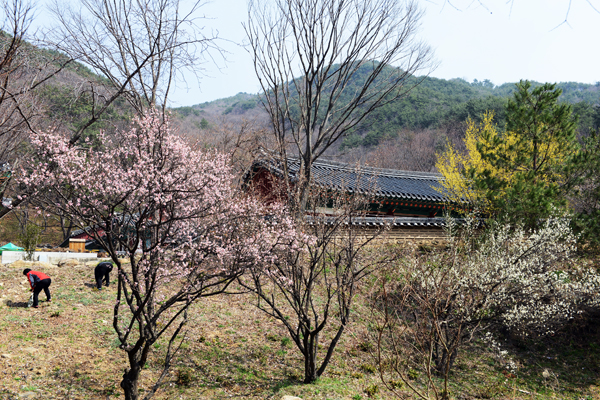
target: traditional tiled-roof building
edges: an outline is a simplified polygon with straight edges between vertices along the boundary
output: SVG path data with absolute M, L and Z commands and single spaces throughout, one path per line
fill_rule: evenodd
M 359 193 L 370 194 L 372 202 L 367 214 L 373 216 L 382 215 L 404 217 L 424 217 L 428 218 L 441 217 L 448 204 L 448 200 L 443 194 L 441 183 L 443 176 L 436 173 L 407 171 L 377 168 L 364 166 L 359 167 L 344 163 L 324 160 L 319 160 L 312 165 L 312 185 L 329 190 L 351 193 Z M 255 188 L 265 195 L 273 192 L 275 187 L 283 177 L 284 169 L 280 161 L 272 159 L 262 158 L 254 162 L 250 170 L 244 178 L 245 182 L 252 182 Z M 301 162 L 293 158 L 288 161 L 288 166 L 291 183 L 297 182 Z
M 311 173 L 312 177 L 311 185 L 330 191 L 369 194 L 370 200 L 365 217 L 357 219 L 356 223 L 370 228 L 384 223 L 390 224 L 395 236 L 407 238 L 437 238 L 444 236 L 443 229 L 445 222 L 444 216 L 448 210 L 454 215 L 453 208 L 443 194 L 441 182 L 444 178 L 441 174 L 436 173 L 407 171 L 360 166 L 326 160 L 318 160 L 312 166 Z M 268 198 L 277 191 L 284 175 L 283 163 L 276 158 L 264 157 L 255 161 L 244 177 L 244 182 Z M 297 183 L 301 164 L 297 158 L 290 158 L 287 163 L 291 184 Z M 324 207 L 317 211 L 325 215 L 335 213 L 335 209 Z

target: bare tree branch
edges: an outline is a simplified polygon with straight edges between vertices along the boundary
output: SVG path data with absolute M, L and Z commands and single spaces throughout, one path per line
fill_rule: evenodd
M 209 52 L 221 52 L 215 43 L 217 36 L 203 34 L 196 15 L 205 1 L 195 1 L 185 11 L 178 0 L 105 0 L 99 1 L 81 0 L 81 9 L 73 9 L 56 0 L 50 10 L 58 21 L 57 27 L 47 33 L 47 44 L 90 67 L 95 72 L 105 78 L 106 82 L 91 81 L 92 86 L 105 86 L 110 94 L 104 99 L 88 122 L 72 135 L 71 143 L 76 143 L 85 129 L 98 120 L 99 116 L 119 97 L 124 97 L 137 114 L 141 115 L 149 108 L 160 107 L 164 113 L 167 106 L 169 93 L 178 80 L 183 78 L 183 71 L 190 71 L 198 77 L 206 57 L 212 57 Z M 93 92 L 102 92 L 94 88 Z
M 272 128 L 282 158 L 286 160 L 286 152 L 291 151 L 299 155 L 303 163 L 301 182 L 298 186 L 301 208 L 306 204 L 306 189 L 310 180 L 310 166 L 330 147 L 360 124 L 371 112 L 405 95 L 416 83 L 406 86 L 407 78 L 421 70 L 429 71 L 433 64 L 430 48 L 416 39 L 421 13 L 415 1 L 400 2 L 396 0 L 276 0 L 273 7 L 261 0 L 254 0 L 249 3 L 249 19 L 245 27 L 256 72 L 263 91 L 263 104 L 270 116 Z
M 26 133 L 35 131 L 40 114 L 39 98 L 34 91 L 70 64 L 71 60 L 63 58 L 52 57 L 27 43 L 28 31 L 34 16 L 34 4 L 25 0 L 4 0 L 0 2 L 2 23 L 0 35 L 0 165 L 4 165 L 4 181 L 0 188 L 0 200 L 13 191 L 11 176 L 13 168 L 18 164 L 19 154 L 18 149 L 23 144 Z M 17 194 L 12 195 L 18 198 L 0 205 L 0 219 L 22 202 Z

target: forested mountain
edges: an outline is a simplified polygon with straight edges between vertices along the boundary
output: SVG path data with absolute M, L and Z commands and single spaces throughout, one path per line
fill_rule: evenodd
M 468 82 L 462 79 L 447 80 L 429 77 L 410 77 L 406 84 L 412 88 L 407 96 L 391 102 L 372 113 L 349 135 L 327 152 L 326 156 L 349 162 L 360 162 L 381 167 L 428 171 L 434 170 L 436 154 L 449 142 L 460 145 L 464 132 L 465 121 L 469 118 L 478 121 L 486 111 L 494 111 L 496 123 L 502 127 L 505 123 L 505 105 L 515 88 L 515 83 L 506 83 L 496 87 L 489 80 Z M 219 141 L 222 135 L 234 135 L 244 123 L 246 133 L 249 124 L 257 131 L 268 127 L 268 117 L 262 106 L 260 96 L 256 94 L 239 93 L 234 96 L 200 104 L 172 109 L 173 117 L 183 134 L 205 141 L 211 145 Z M 68 129 L 74 129 L 92 113 L 93 100 L 85 88 L 84 82 L 94 78 L 89 70 L 78 64 L 73 64 L 70 68 L 42 87 L 39 93 L 45 104 L 44 110 L 50 124 L 58 124 Z M 557 85 L 563 92 L 560 100 L 571 103 L 579 121 L 580 136 L 584 136 L 600 126 L 600 83 L 593 85 L 566 81 Z M 92 136 L 99 129 L 121 124 L 130 118 L 127 105 L 120 98 L 96 124 L 87 133 Z M 533 86 L 542 84 L 534 81 Z
M 469 118 L 477 120 L 488 110 L 494 112 L 496 121 L 500 126 L 504 125 L 505 105 L 515 88 L 515 83 L 506 83 L 496 87 L 489 80 L 468 82 L 462 79 L 447 80 L 429 77 L 413 77 L 406 84 L 412 86 L 419 82 L 406 97 L 390 103 L 374 112 L 350 135 L 340 143 L 339 151 L 360 147 L 374 147 L 383 141 L 398 138 L 402 131 L 416 132 L 429 129 L 445 131 L 451 127 L 465 122 Z M 263 113 L 259 96 L 242 93 L 235 96 L 193 106 L 174 109 L 182 118 L 193 120 L 196 127 L 206 127 L 220 119 L 237 118 L 254 119 Z M 574 82 L 564 82 L 557 85 L 563 92 L 560 100 L 573 104 L 575 113 L 579 116 L 579 126 L 581 133 L 600 126 L 600 83 L 593 85 Z M 533 82 L 534 87 L 542 83 Z
M 341 141 L 327 154 L 348 161 L 359 159 L 369 163 L 378 163 L 366 155 L 375 151 L 383 144 L 387 147 L 407 147 L 415 154 L 414 144 L 418 141 L 420 149 L 430 147 L 428 152 L 434 154 L 449 140 L 454 142 L 461 137 L 465 121 L 469 118 L 478 120 L 485 111 L 494 111 L 496 123 L 503 127 L 505 123 L 505 103 L 515 90 L 515 83 L 507 83 L 497 86 L 488 80 L 468 82 L 462 79 L 447 80 L 429 77 L 409 77 L 404 87 L 412 87 L 408 95 L 392 102 L 374 111 L 352 132 Z M 104 79 L 80 63 L 70 62 L 67 67 L 35 89 L 38 123 L 42 126 L 51 126 L 69 131 L 77 130 L 99 108 L 98 98 L 107 95 L 111 89 L 107 83 L 105 92 L 90 90 L 90 81 L 101 87 Z M 180 125 L 182 133 L 200 138 L 220 136 L 225 126 L 232 132 L 231 126 L 250 121 L 257 129 L 268 128 L 268 118 L 262 107 L 259 94 L 238 93 L 234 96 L 200 104 L 172 109 L 174 118 Z M 556 85 L 562 90 L 561 101 L 571 103 L 578 118 L 580 136 L 600 127 L 600 83 L 588 84 L 573 82 L 563 82 Z M 99 129 L 120 126 L 131 118 L 131 111 L 124 98 L 117 98 L 93 125 L 86 130 L 85 136 L 93 136 Z M 34 54 L 39 64 L 57 65 L 66 60 L 65 55 L 25 44 L 25 54 Z M 421 151 L 416 151 L 426 162 L 416 165 L 412 162 L 393 165 L 399 157 L 385 157 L 385 166 L 430 170 L 432 166 L 432 156 L 422 157 Z M 358 87 L 365 71 L 360 70 L 348 85 L 350 96 L 353 87 Z M 542 84 L 534 81 L 533 86 Z
M 13 88 L 19 89 L 17 93 L 27 94 L 26 100 L 22 100 L 29 112 L 27 116 L 28 123 L 36 129 L 49 127 L 67 132 L 75 131 L 95 113 L 97 114 L 100 107 L 100 99 L 112 93 L 105 79 L 84 65 L 69 58 L 60 52 L 37 47 L 27 42 L 23 42 L 13 62 L 12 70 L 2 72 Z M 94 136 L 101 129 L 107 129 L 130 118 L 130 112 L 124 99 L 118 97 L 87 129 L 84 136 Z M 12 38 L 0 30 L 0 47 L 6 47 Z M 10 114 L 3 108 L 3 114 Z M 92 83 L 96 86 L 93 91 L 91 87 Z

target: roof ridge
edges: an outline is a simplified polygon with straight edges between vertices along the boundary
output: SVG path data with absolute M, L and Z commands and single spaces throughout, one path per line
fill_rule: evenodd
M 312 184 L 339 190 L 345 190 L 351 192 L 356 191 L 360 193 L 373 191 L 373 196 L 394 199 L 416 201 L 429 201 L 438 202 L 447 201 L 447 196 L 443 188 L 444 178 L 440 173 L 413 171 L 409 171 L 379 168 L 356 164 L 345 163 L 321 158 L 314 162 L 312 166 Z M 283 160 L 272 153 L 262 153 L 266 156 L 255 160 L 252 169 L 261 165 L 277 176 L 283 176 L 285 169 L 281 167 Z M 299 168 L 302 160 L 297 156 L 288 156 L 287 160 L 289 168 L 287 171 L 293 181 L 298 178 Z M 244 179 L 248 179 L 250 170 Z
M 329 166 L 336 167 L 336 169 L 345 170 L 352 172 L 359 171 L 369 173 L 373 175 L 381 176 L 398 177 L 418 179 L 430 179 L 440 181 L 445 179 L 442 174 L 433 172 L 411 171 L 373 167 L 357 163 L 356 165 L 333 160 L 319 159 L 313 162 L 313 167 L 320 166 Z M 288 156 L 288 162 L 291 161 L 299 162 L 300 161 L 299 157 L 294 156 L 292 157 Z

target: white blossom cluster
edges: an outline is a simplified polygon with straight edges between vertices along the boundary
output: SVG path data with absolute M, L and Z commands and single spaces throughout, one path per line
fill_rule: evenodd
M 486 343 L 489 348 L 495 355 L 495 359 L 503 365 L 504 365 L 505 369 L 511 373 L 517 372 L 518 367 L 517 363 L 513 360 L 508 351 L 503 348 L 502 344 L 498 341 L 496 339 L 492 333 L 488 331 L 483 337 L 483 341 Z
M 565 217 L 549 219 L 536 231 L 528 232 L 521 227 L 497 226 L 484 236 L 478 233 L 476 228 L 477 220 L 468 217 L 465 224 L 460 230 L 452 220 L 448 221 L 451 236 L 449 249 L 443 254 L 424 256 L 415 253 L 407 265 L 407 271 L 413 271 L 411 281 L 430 291 L 434 288 L 444 295 L 446 307 L 451 308 L 452 323 L 460 322 L 461 326 L 483 326 L 487 322 L 501 322 L 515 333 L 527 335 L 533 332 L 544 334 L 551 333 L 559 326 L 587 308 L 600 306 L 600 276 L 594 267 L 572 257 L 575 246 L 575 238 Z M 424 273 L 424 264 L 431 269 L 434 265 L 442 273 Z
M 569 221 L 565 218 L 548 219 L 537 231 L 529 233 L 520 227 L 501 226 L 493 230 L 484 240 L 467 243 L 473 237 L 472 220 L 463 233 L 453 240 L 462 240 L 465 246 L 453 270 L 457 283 L 456 291 L 469 296 L 476 296 L 479 301 L 466 303 L 474 308 L 461 310 L 474 318 L 497 317 L 507 326 L 521 333 L 533 330 L 549 334 L 557 325 L 574 317 L 584 307 L 597 307 L 600 302 L 600 276 L 595 269 L 575 262 L 571 258 L 575 245 L 575 238 L 569 226 Z

